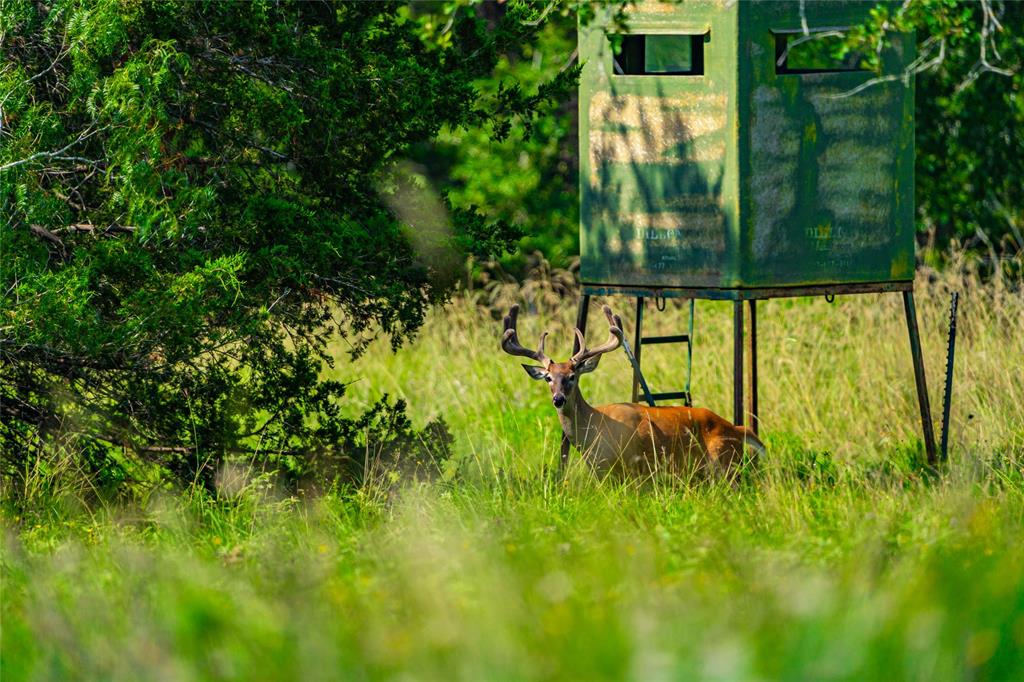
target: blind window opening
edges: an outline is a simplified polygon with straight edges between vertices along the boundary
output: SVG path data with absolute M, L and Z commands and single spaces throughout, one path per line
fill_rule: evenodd
M 613 66 L 615 75 L 647 75 L 670 76 L 704 75 L 704 44 L 709 34 L 638 34 L 611 36 L 613 46 Z M 618 48 L 614 47 L 617 38 Z
M 845 35 L 840 29 L 805 34 L 798 32 L 775 33 L 776 56 L 775 69 L 777 74 L 834 73 L 865 71 L 863 56 L 858 52 L 849 50 L 844 46 Z

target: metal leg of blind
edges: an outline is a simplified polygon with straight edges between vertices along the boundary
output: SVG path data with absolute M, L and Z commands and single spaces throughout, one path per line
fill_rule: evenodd
M 748 345 L 749 363 L 748 367 L 749 401 L 750 426 L 756 436 L 759 429 L 758 404 L 757 345 L 756 300 L 752 299 L 749 302 L 749 334 Z
M 641 375 L 640 374 L 640 367 L 642 347 L 641 339 L 643 318 L 644 297 L 637 297 L 635 331 L 634 337 L 633 352 L 635 360 L 635 368 L 633 376 L 632 395 L 631 402 L 637 403 L 639 395 Z
M 912 291 L 903 291 L 903 297 L 916 384 L 924 441 L 928 464 L 934 466 L 937 461 L 937 452 L 928 394 L 918 327 L 917 322 L 914 295 Z
M 733 362 L 734 368 L 734 393 L 733 397 L 734 423 L 739 426 L 744 424 L 743 378 L 744 368 L 744 332 L 743 328 L 744 324 L 743 301 L 738 300 L 733 303 L 734 313 L 734 355 Z

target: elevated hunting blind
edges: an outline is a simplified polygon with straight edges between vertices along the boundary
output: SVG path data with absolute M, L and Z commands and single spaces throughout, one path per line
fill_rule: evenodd
M 634 368 L 634 400 L 681 399 L 690 405 L 689 364 L 692 354 L 694 298 L 734 300 L 734 422 L 757 425 L 756 300 L 775 297 L 899 291 L 903 293 L 927 453 L 936 456 L 914 308 L 914 138 L 913 35 L 893 35 L 879 54 L 883 74 L 864 69 L 861 56 L 844 50 L 845 31 L 866 21 L 876 2 L 788 2 L 761 0 L 684 0 L 680 2 L 640 2 L 628 12 L 625 29 L 616 25 L 606 10 L 579 26 L 579 57 L 583 65 L 579 97 L 582 303 L 577 326 L 585 330 L 590 295 L 621 294 L 638 299 L 633 347 L 625 346 Z M 687 344 L 686 389 L 678 392 L 651 393 L 640 369 L 641 347 L 656 343 Z M 690 298 L 689 333 L 659 337 L 642 336 L 644 298 Z M 749 410 L 743 408 L 744 300 L 749 301 Z
M 731 2 L 691 0 L 680 3 L 641 3 L 628 17 L 628 34 L 619 33 L 601 18 L 580 28 L 579 55 L 584 64 L 580 90 L 581 269 L 584 283 L 613 287 L 727 289 L 911 281 L 914 274 L 913 136 L 914 90 L 900 78 L 867 85 L 877 74 L 861 69 L 857 55 L 838 55 L 844 30 L 865 21 L 873 2 L 807 2 L 801 14 L 799 2 Z M 913 39 L 903 36 L 882 54 L 886 74 L 902 74 L 914 57 Z

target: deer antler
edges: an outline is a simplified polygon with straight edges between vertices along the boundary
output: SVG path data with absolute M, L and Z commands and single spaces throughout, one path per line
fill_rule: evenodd
M 518 305 L 513 305 L 508 314 L 504 318 L 504 331 L 501 343 L 501 348 L 510 355 L 527 357 L 536 361 L 546 368 L 551 362 L 544 352 L 544 348 L 547 332 L 542 334 L 536 351 L 530 350 L 520 345 L 517 335 L 516 324 L 519 309 Z
M 623 335 L 621 319 L 613 313 L 609 306 L 605 305 L 603 311 L 609 323 L 609 338 L 604 344 L 592 349 L 586 349 L 584 336 L 579 329 L 575 329 L 579 344 L 579 350 L 571 359 L 572 364 L 579 364 L 588 359 L 616 349 L 622 343 Z

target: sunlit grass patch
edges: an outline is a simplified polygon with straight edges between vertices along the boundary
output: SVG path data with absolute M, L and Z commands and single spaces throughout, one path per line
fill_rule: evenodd
M 71 466 L 32 479 L 33 490 L 3 516 L 2 679 L 221 680 L 284 679 L 856 679 L 1014 679 L 1024 674 L 1024 483 L 1024 376 L 1015 358 L 1024 357 L 1024 305 L 1019 292 L 951 274 L 919 282 L 921 325 L 933 399 L 938 405 L 947 290 L 963 290 L 950 464 L 936 477 L 923 466 L 912 374 L 899 297 L 767 302 L 759 310 L 761 327 L 762 425 L 769 455 L 735 482 L 597 481 L 576 455 L 564 480 L 554 476 L 560 433 L 550 400 L 498 346 L 499 322 L 490 309 L 463 298 L 432 317 L 416 343 L 396 354 L 374 346 L 363 363 L 337 369 L 357 403 L 387 394 L 407 399 L 418 425 L 442 416 L 454 436 L 454 458 L 441 478 L 429 483 L 387 481 L 301 496 L 260 471 L 223 471 L 216 492 L 152 490 L 130 502 L 102 503 Z M 729 311 L 725 306 L 699 305 L 694 389 L 697 402 L 726 413 L 730 401 Z M 532 295 L 533 307 L 520 321 L 523 334 L 552 329 L 551 353 L 568 353 L 574 302 L 542 298 L 544 288 L 492 291 L 496 312 Z M 619 354 L 607 357 L 581 388 L 593 402 L 623 400 L 629 392 L 629 367 Z M 655 350 L 646 357 L 653 382 L 679 376 L 679 358 Z M 649 316 L 653 332 L 673 330 L 680 314 L 673 308 Z

